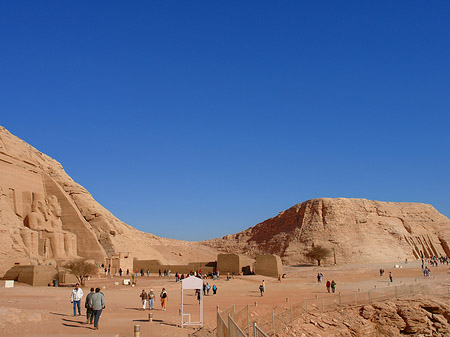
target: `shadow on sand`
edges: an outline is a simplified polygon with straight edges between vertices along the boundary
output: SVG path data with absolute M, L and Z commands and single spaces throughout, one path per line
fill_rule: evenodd
M 149 322 L 148 319 L 136 319 L 134 320 L 132 321 L 134 322 Z M 163 320 L 157 319 L 153 319 L 153 322 L 156 322 L 164 324 Z
M 50 314 L 55 315 L 67 317 L 73 316 L 74 317 L 76 316 L 65 314 L 59 313 L 49 312 Z

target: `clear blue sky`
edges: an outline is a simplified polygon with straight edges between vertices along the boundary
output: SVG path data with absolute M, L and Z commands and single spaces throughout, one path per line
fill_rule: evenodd
M 120 1 L 3 1 L 0 6 L 0 125 L 62 163 L 68 174 L 92 193 L 94 198 L 122 220 L 137 228 L 160 236 L 191 240 L 214 238 L 246 229 L 297 203 L 316 197 L 354 197 L 381 200 L 431 203 L 445 215 L 450 216 L 450 1 L 430 1 L 142 1 L 133 3 Z

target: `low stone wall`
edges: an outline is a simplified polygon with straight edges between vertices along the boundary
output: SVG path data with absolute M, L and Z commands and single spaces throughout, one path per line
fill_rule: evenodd
M 191 271 L 197 271 L 202 270 L 202 273 L 211 273 L 216 270 L 217 263 L 215 261 L 211 262 L 196 262 L 190 263 L 186 265 L 166 265 L 162 264 L 159 260 L 142 260 L 134 259 L 133 266 L 133 272 L 138 271 L 139 273 L 142 268 L 145 272 L 149 269 L 151 273 L 157 273 L 159 269 L 162 272 L 170 269 L 172 274 L 179 273 L 187 274 Z

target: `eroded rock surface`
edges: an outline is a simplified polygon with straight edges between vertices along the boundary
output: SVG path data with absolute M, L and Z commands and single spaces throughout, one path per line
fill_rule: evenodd
M 325 313 L 309 313 L 294 322 L 293 326 L 287 327 L 281 332 L 277 333 L 277 337 L 296 336 L 310 337 L 315 336 L 366 336 L 370 337 L 387 336 L 450 336 L 449 318 L 450 308 L 444 299 L 430 298 L 423 299 L 415 298 L 376 303 L 360 307 Z
M 364 199 L 328 198 L 321 198 L 306 201 L 296 205 L 257 225 L 241 232 L 218 239 L 206 241 L 205 244 L 223 251 L 248 254 L 253 255 L 267 253 L 280 255 L 285 264 L 294 264 L 308 262 L 304 254 L 314 245 L 322 245 L 333 251 L 327 261 L 334 264 L 334 255 L 337 263 L 378 262 L 411 259 L 433 256 L 450 255 L 448 243 L 450 243 L 450 220 L 429 204 L 372 201 Z

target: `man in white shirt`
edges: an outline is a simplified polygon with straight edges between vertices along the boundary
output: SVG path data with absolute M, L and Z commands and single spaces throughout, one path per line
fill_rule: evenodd
M 78 307 L 78 314 L 81 315 L 80 303 L 83 296 L 83 292 L 81 288 L 79 287 L 79 283 L 77 283 L 75 287 L 72 291 L 70 301 L 71 299 L 71 303 L 73 303 L 73 308 L 74 316 L 76 316 L 76 307 Z

